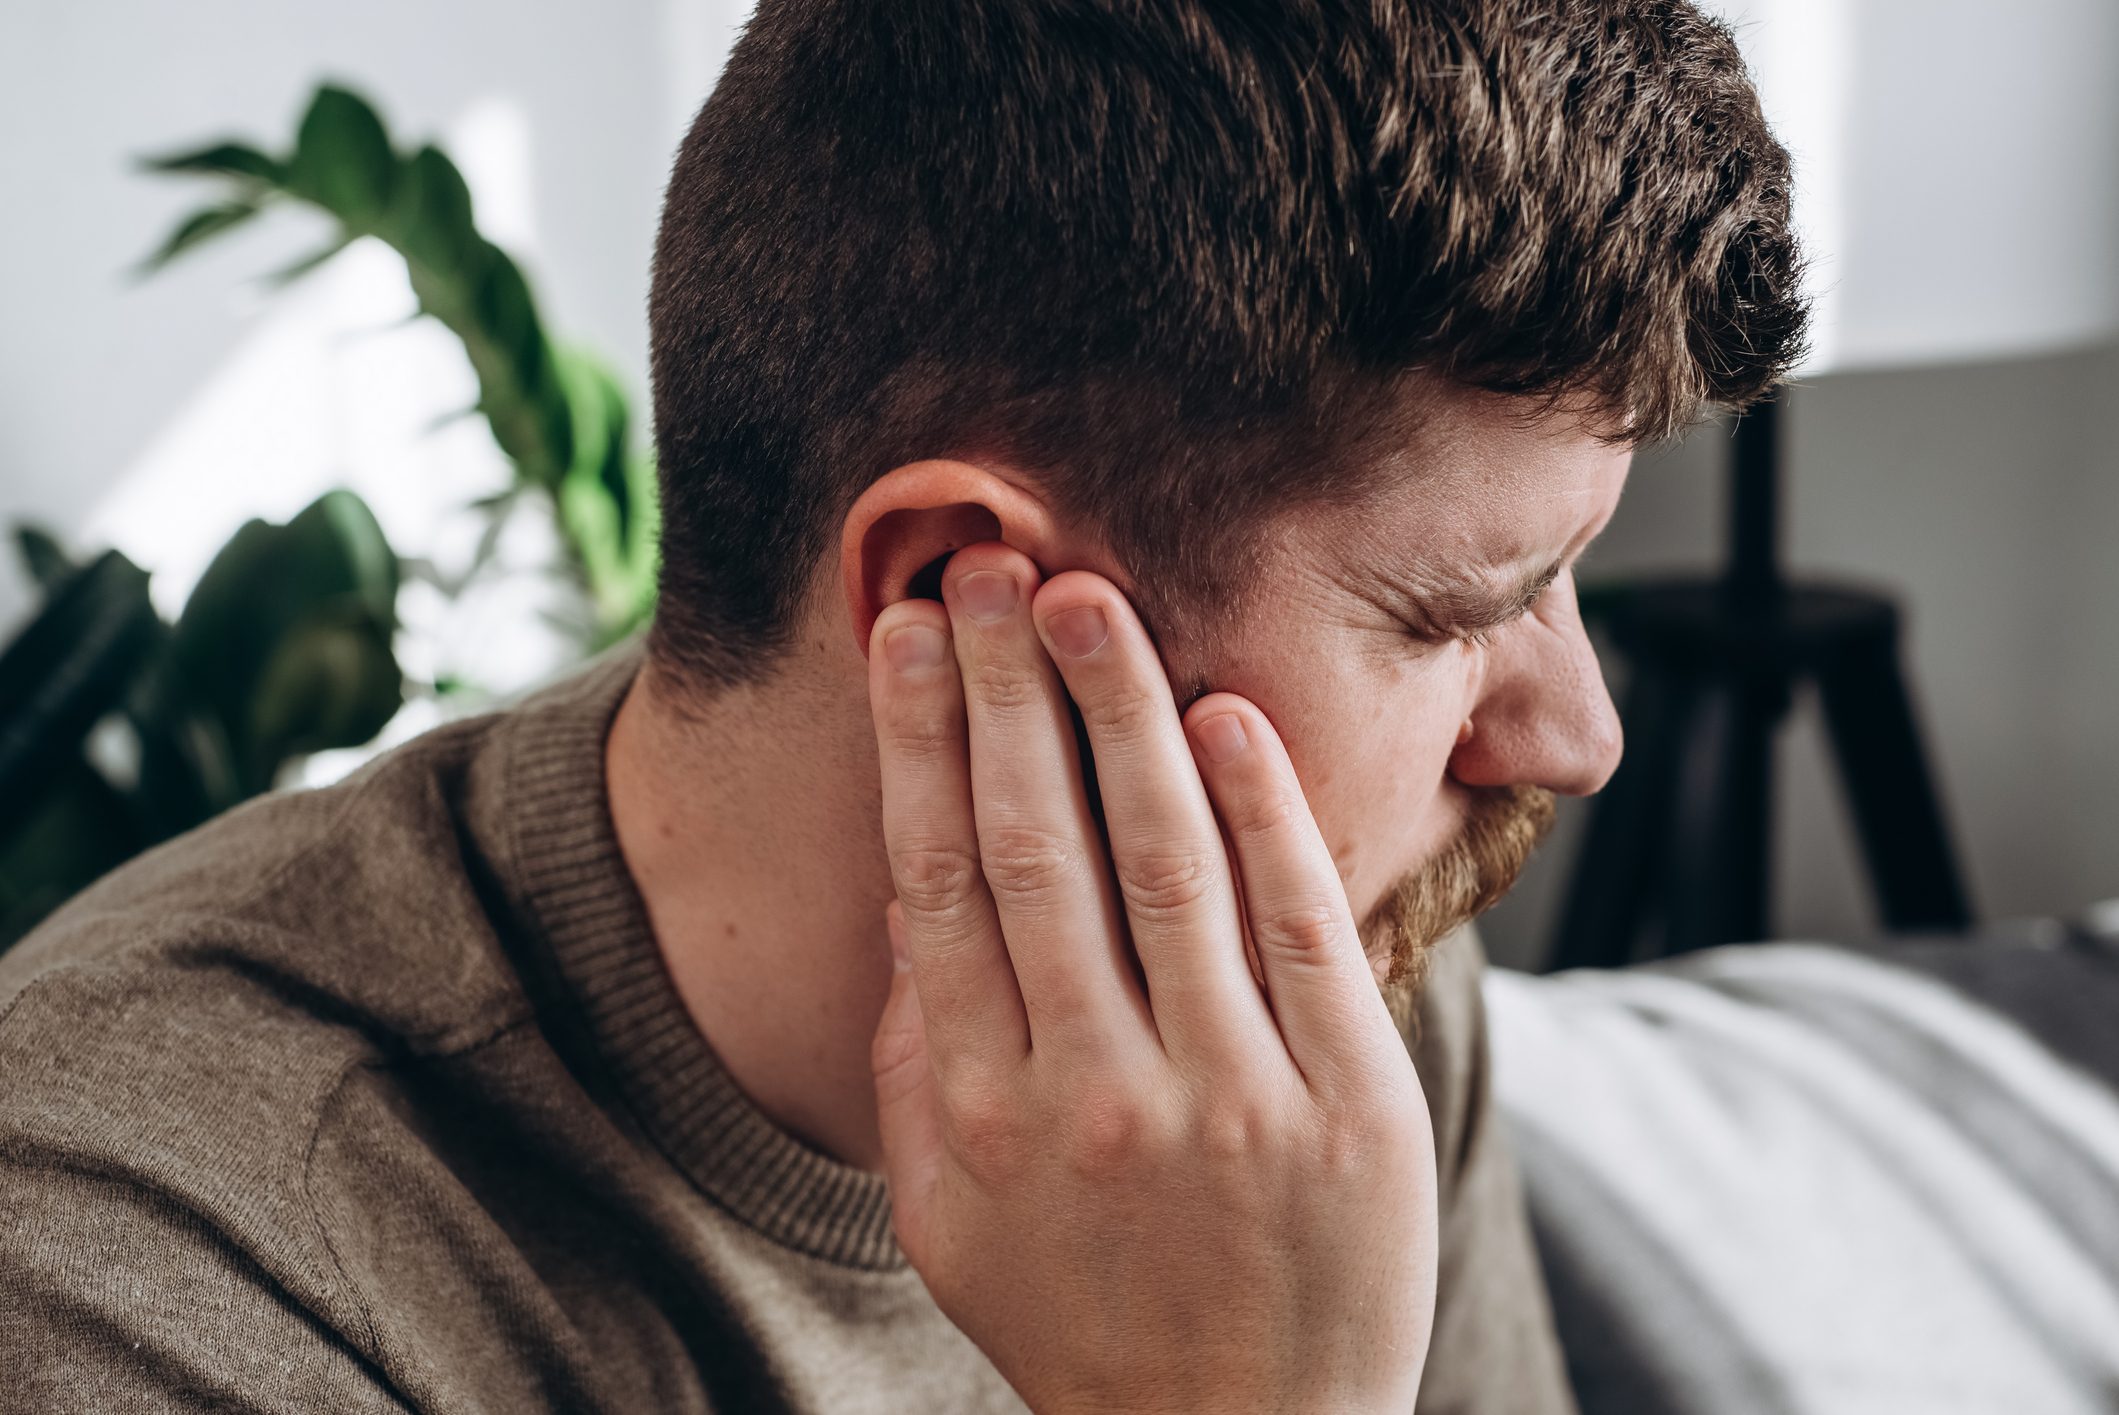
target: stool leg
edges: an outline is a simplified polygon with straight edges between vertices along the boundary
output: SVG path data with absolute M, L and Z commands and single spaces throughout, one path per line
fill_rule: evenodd
M 1779 684 L 1724 679 L 1704 694 L 1689 740 L 1677 803 L 1678 820 L 1666 887 L 1669 906 L 1658 954 L 1667 955 L 1728 943 L 1763 940 L 1769 934 L 1773 740 L 1787 697 Z
M 1970 926 L 1972 913 L 1923 748 L 1894 633 L 1838 657 L 1819 672 L 1822 706 L 1855 823 L 1886 927 L 1895 930 L 1962 931 Z
M 1551 969 L 1619 966 L 1633 956 L 1654 883 L 1660 875 L 1681 745 L 1687 737 L 1695 696 L 1692 686 L 1646 663 L 1636 668 L 1622 715 L 1626 745 L 1621 764 L 1603 792 L 1595 798 L 1584 839 L 1576 857 L 1549 963 Z

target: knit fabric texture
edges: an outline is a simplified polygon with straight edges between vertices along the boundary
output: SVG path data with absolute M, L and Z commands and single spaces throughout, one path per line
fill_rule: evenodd
M 887 1179 L 821 1154 L 774 1123 L 735 1085 L 675 992 L 612 827 L 603 769 L 607 730 L 643 658 L 636 637 L 509 708 L 446 724 L 383 754 L 332 787 L 259 797 L 133 860 L 76 897 L 0 960 L 0 1409 L 30 1411 L 1023 1411 L 1015 1391 L 935 1305 L 893 1238 Z M 1420 1410 L 1540 1414 L 1572 1410 L 1512 1162 L 1488 1100 L 1477 941 L 1466 933 L 1442 946 L 1417 1016 L 1404 1019 L 1436 1123 L 1443 1221 L 1439 1306 Z

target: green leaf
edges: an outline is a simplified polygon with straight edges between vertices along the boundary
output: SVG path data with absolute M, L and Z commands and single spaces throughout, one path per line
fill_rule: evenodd
M 342 557 L 346 588 L 356 596 L 378 622 L 394 627 L 396 598 L 400 580 L 397 559 L 371 509 L 358 495 L 341 487 L 326 492 L 289 522 L 285 530 L 299 553 L 324 557 Z
M 627 629 L 646 623 L 652 616 L 659 591 L 660 491 L 657 464 L 652 451 L 640 451 L 631 456 L 627 469 L 632 488 L 631 501 L 635 509 L 631 538 L 626 548 L 626 565 L 630 583 L 629 603 L 621 624 Z
M 390 630 L 353 598 L 324 604 L 290 628 L 263 666 L 250 706 L 247 736 L 253 756 L 251 768 L 256 778 L 271 781 L 287 758 L 316 751 L 360 745 L 375 737 L 403 705 L 403 676 L 391 648 Z
M 258 182 L 279 185 L 285 180 L 285 170 L 281 163 L 249 145 L 225 141 L 192 151 L 140 159 L 142 169 L 156 172 L 214 174 L 251 179 Z
M 512 503 L 503 503 L 493 509 L 476 545 L 471 559 L 459 576 L 454 580 L 449 592 L 453 596 L 462 592 L 491 562 L 508 521 Z
M 545 356 L 539 324 L 527 284 L 515 263 L 494 247 L 473 293 L 473 311 L 487 337 L 519 367 L 542 361 Z
M 439 277 L 459 275 L 476 248 L 483 244 L 474 227 L 470 193 L 456 166 L 432 145 L 422 147 L 402 169 L 394 205 L 386 220 L 387 235 L 408 259 L 422 265 Z
M 597 628 L 587 642 L 591 650 L 617 640 L 651 617 L 656 593 L 656 549 L 659 524 L 655 467 L 652 456 L 632 449 L 629 405 L 621 386 L 609 367 L 583 348 L 555 345 L 555 366 L 566 387 L 574 426 L 576 459 L 559 491 L 560 522 L 595 608 Z
M 49 589 L 75 568 L 75 562 L 66 553 L 57 537 L 46 530 L 30 523 L 19 522 L 13 527 L 18 550 L 27 572 L 40 587 Z
M 168 713 L 157 711 L 154 695 L 151 690 L 138 692 L 127 714 L 140 743 L 139 778 L 130 798 L 134 814 L 150 843 L 181 833 L 242 800 L 226 735 L 215 714 L 199 711 Z
M 270 666 L 297 629 L 325 610 L 342 617 L 356 611 L 386 635 L 393 625 L 399 576 L 396 559 L 367 506 L 353 493 L 340 489 L 325 494 L 282 527 L 254 519 L 241 528 L 209 565 L 178 620 L 172 640 L 170 712 L 196 707 L 213 712 L 228 736 L 243 792 L 268 789 L 279 746 L 255 740 L 256 699 Z M 285 714 L 270 719 L 284 726 Z
M 598 626 L 591 607 L 578 602 L 563 599 L 552 603 L 538 605 L 535 609 L 536 616 L 554 630 L 584 645 L 593 642 Z
M 321 248 L 263 277 L 264 283 L 275 289 L 285 287 L 320 267 L 341 253 L 351 241 L 351 236 L 343 235 Z
M 554 348 L 555 368 L 567 394 L 575 448 L 574 475 L 585 476 L 599 488 L 610 503 L 617 544 L 622 546 L 630 534 L 632 509 L 628 472 L 630 417 L 627 399 L 614 374 L 588 351 L 571 345 Z
M 155 706 L 158 713 L 173 716 L 197 707 L 214 711 L 224 726 L 243 720 L 244 704 L 262 664 L 290 616 L 284 609 L 282 529 L 257 518 L 245 523 L 218 552 L 196 586 L 174 628 L 166 694 Z
M 287 171 L 287 186 L 297 194 L 321 205 L 361 232 L 375 229 L 391 201 L 399 166 L 379 116 L 366 101 L 350 91 L 332 84 L 319 87 L 299 129 L 296 151 Z
M 651 449 L 633 454 L 627 469 L 631 488 L 630 501 L 636 510 L 629 556 L 636 564 L 654 558 L 659 536 L 660 487 L 657 461 Z
M 4 950 L 65 901 L 149 843 L 138 838 L 122 796 L 78 754 L 67 761 L 56 781 L 30 801 L 11 801 L 0 827 L 0 952 Z
M 480 410 L 475 403 L 462 408 L 452 410 L 436 415 L 422 429 L 423 434 L 432 435 L 448 428 L 463 420 L 477 416 Z
M 599 484 L 610 498 L 615 510 L 615 528 L 619 546 L 623 547 L 630 535 L 633 510 L 630 498 L 630 483 L 628 475 L 628 451 L 624 424 L 625 410 L 622 402 L 616 411 L 617 422 L 614 434 L 606 444 L 606 454 L 596 467 Z
M 488 418 L 499 446 L 516 463 L 518 475 L 538 486 L 555 491 L 573 462 L 573 432 L 565 394 L 559 383 L 526 282 L 513 261 L 495 247 L 481 240 L 468 287 L 415 270 L 413 282 L 423 304 L 461 337 L 480 383 L 480 409 Z
M 135 277 L 144 276 L 159 270 L 187 251 L 217 236 L 239 227 L 257 215 L 262 208 L 258 199 L 241 199 L 197 211 L 180 223 L 157 249 L 136 266 Z

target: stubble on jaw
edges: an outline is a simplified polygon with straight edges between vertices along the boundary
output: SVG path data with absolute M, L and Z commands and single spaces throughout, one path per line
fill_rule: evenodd
M 1555 794 L 1543 788 L 1523 785 L 1481 790 L 1473 796 L 1465 822 L 1442 851 L 1391 889 L 1364 920 L 1359 931 L 1367 957 L 1388 959 L 1388 972 L 1379 984 L 1395 1018 L 1404 1026 L 1416 1011 L 1437 942 L 1496 903 L 1513 884 L 1534 849 L 1550 830 L 1555 817 Z

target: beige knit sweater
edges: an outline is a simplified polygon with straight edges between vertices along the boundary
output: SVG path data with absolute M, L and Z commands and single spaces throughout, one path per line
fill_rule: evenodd
M 326 789 L 261 797 L 133 861 L 73 900 L 0 961 L 0 1409 L 11 1411 L 1021 1411 L 1021 1401 L 934 1305 L 891 1234 L 886 1180 L 819 1154 L 769 1121 L 732 1082 L 673 991 L 610 825 L 602 771 L 604 734 L 641 657 L 636 639 L 513 708 L 436 728 Z M 1416 1056 L 1436 1115 L 1444 1220 L 1440 1308 L 1421 1411 L 1548 1412 L 1571 1410 L 1510 1164 L 1488 1104 L 1475 942 L 1450 944 L 1431 981 Z

